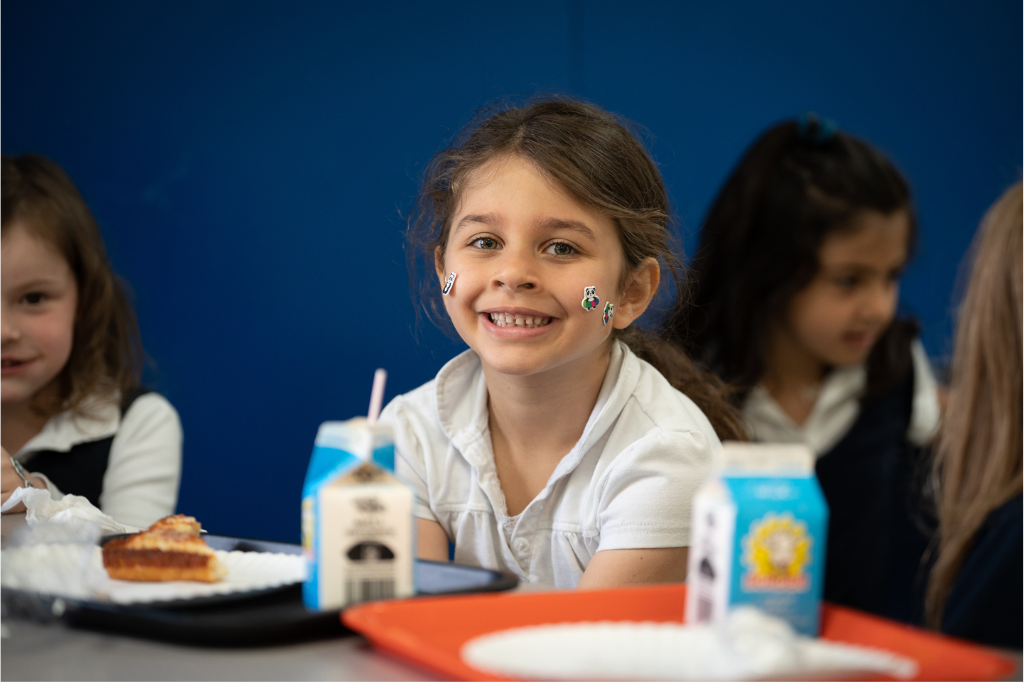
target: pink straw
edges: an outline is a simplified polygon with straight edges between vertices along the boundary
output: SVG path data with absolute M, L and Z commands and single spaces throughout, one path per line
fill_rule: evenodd
M 370 425 L 375 424 L 381 412 L 384 394 L 385 385 L 387 377 L 386 369 L 380 368 L 375 371 L 368 417 L 368 421 Z

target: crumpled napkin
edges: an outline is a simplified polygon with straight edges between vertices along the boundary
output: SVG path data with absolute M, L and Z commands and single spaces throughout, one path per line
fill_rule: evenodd
M 732 680 L 771 678 L 794 679 L 860 673 L 880 673 L 902 678 L 913 677 L 919 668 L 914 660 L 885 651 L 812 638 L 795 633 L 787 623 L 748 605 L 735 608 L 724 622 L 717 625 L 643 622 L 596 622 L 552 624 L 509 629 L 478 637 L 466 643 L 460 652 L 464 661 L 477 669 L 503 676 L 542 679 L 571 679 Z
M 98 509 L 85 497 L 69 494 L 58 500 L 52 500 L 48 490 L 22 487 L 16 489 L 0 508 L 0 512 L 6 512 L 22 501 L 26 508 L 26 522 L 30 528 L 45 526 L 65 526 L 74 537 L 86 534 L 86 529 L 90 526 L 98 527 L 102 535 L 107 535 L 137 532 L 139 529 L 121 524 Z

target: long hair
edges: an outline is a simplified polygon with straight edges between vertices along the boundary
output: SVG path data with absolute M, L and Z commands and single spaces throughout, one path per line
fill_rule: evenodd
M 689 305 L 683 306 L 668 325 L 687 351 L 735 387 L 734 398 L 740 402 L 761 379 L 766 369 L 767 340 L 772 323 L 781 317 L 795 294 L 810 283 L 820 268 L 819 250 L 828 234 L 848 228 L 867 210 L 889 215 L 900 210 L 907 215 L 910 227 L 908 255 L 914 246 L 917 224 L 907 183 L 892 163 L 881 153 L 862 140 L 835 129 L 830 123 L 809 115 L 798 120 L 782 122 L 766 130 L 745 153 L 714 200 L 701 231 L 700 244 L 688 274 Z M 876 395 L 897 384 L 911 367 L 910 341 L 917 333 L 916 322 L 897 318 L 881 335 L 868 358 L 867 395 Z
M 972 246 L 973 265 L 959 320 L 954 349 L 950 393 L 938 441 L 934 470 L 938 483 L 939 549 L 926 592 L 926 613 L 928 625 L 938 630 L 948 594 L 982 524 L 991 512 L 1022 491 L 1022 345 L 1024 338 L 1022 331 L 1022 247 L 1022 187 L 1020 181 L 1002 195 L 985 216 Z
M 614 222 L 622 245 L 626 265 L 620 285 L 624 286 L 633 271 L 647 258 L 654 258 L 671 274 L 676 286 L 676 301 L 682 300 L 682 265 L 675 253 L 676 238 L 667 195 L 660 173 L 626 121 L 595 106 L 563 97 L 542 97 L 518 106 L 503 104 L 484 110 L 460 133 L 449 147 L 436 154 L 429 165 L 408 227 L 410 276 L 413 288 L 429 318 L 444 329 L 451 324 L 442 313 L 434 266 L 434 250 L 446 248 L 452 218 L 469 175 L 492 159 L 513 155 L 533 162 L 581 204 L 597 209 Z M 746 438 L 738 413 L 721 395 L 722 383 L 698 368 L 686 355 L 659 334 L 633 327 L 615 332 L 640 357 L 650 363 L 703 410 L 721 438 Z
M 40 390 L 33 398 L 32 407 L 47 418 L 63 410 L 84 411 L 83 405 L 87 398 L 98 397 L 113 400 L 138 385 L 141 377 L 143 354 L 137 323 L 123 286 L 111 269 L 98 225 L 74 184 L 58 165 L 43 156 L 25 155 L 14 158 L 4 155 L 2 159 L 2 218 L 0 228 L 5 233 L 15 224 L 24 227 L 35 237 L 53 246 L 65 259 L 75 278 L 78 291 L 78 300 L 74 323 L 72 349 L 67 363 L 54 380 L 53 390 Z

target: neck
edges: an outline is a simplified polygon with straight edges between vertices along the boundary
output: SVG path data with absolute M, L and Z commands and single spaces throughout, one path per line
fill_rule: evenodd
M 806 421 L 814 407 L 827 367 L 808 353 L 803 350 L 786 328 L 778 326 L 770 332 L 765 373 L 760 381 L 783 410 L 796 424 L 801 425 Z
M 782 388 L 804 388 L 820 386 L 826 372 L 826 366 L 801 348 L 789 332 L 785 328 L 777 327 L 769 335 L 768 351 L 766 361 L 766 368 L 762 381 L 767 387 L 776 386 Z
M 580 438 L 596 402 L 610 362 L 611 344 L 607 343 L 590 355 L 571 364 L 528 377 L 502 375 L 484 368 L 488 389 L 489 422 L 493 441 L 499 441 L 513 453 L 558 453 L 558 459 L 565 455 Z
M 29 440 L 40 432 L 49 418 L 40 414 L 31 407 L 29 401 L 11 404 L 4 404 L 0 410 L 0 445 L 12 456 L 16 455 Z

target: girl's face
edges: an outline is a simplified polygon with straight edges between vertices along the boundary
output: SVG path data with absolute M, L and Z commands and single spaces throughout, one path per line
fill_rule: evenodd
M 855 221 L 851 229 L 833 233 L 825 238 L 819 252 L 820 269 L 811 283 L 795 295 L 789 305 L 784 325 L 782 342 L 789 343 L 797 354 L 820 365 L 840 367 L 861 363 L 866 359 L 872 347 L 894 317 L 898 295 L 898 280 L 907 258 L 910 227 L 907 213 L 900 211 L 887 215 L 869 211 Z
M 25 403 L 54 379 L 64 367 L 71 353 L 78 292 L 75 278 L 63 256 L 49 244 L 37 238 L 21 223 L 15 221 L 3 234 L 0 244 L 0 324 L 2 331 L 1 403 L 6 407 Z
M 445 252 L 437 254 L 437 275 L 442 284 L 450 272 L 458 274 L 450 294 L 443 297 L 445 308 L 461 338 L 479 355 L 484 367 L 506 375 L 527 376 L 558 368 L 583 371 L 601 355 L 614 328 L 625 328 L 644 311 L 658 284 L 657 267 L 641 269 L 651 289 L 648 295 L 635 296 L 636 287 L 627 287 L 628 294 L 620 295 L 619 285 L 624 266 L 623 251 L 612 219 L 578 202 L 530 162 L 514 156 L 492 160 L 471 175 L 452 220 Z M 598 302 L 588 311 L 582 305 L 585 287 L 595 287 Z M 610 324 L 602 323 L 605 303 L 616 304 Z

